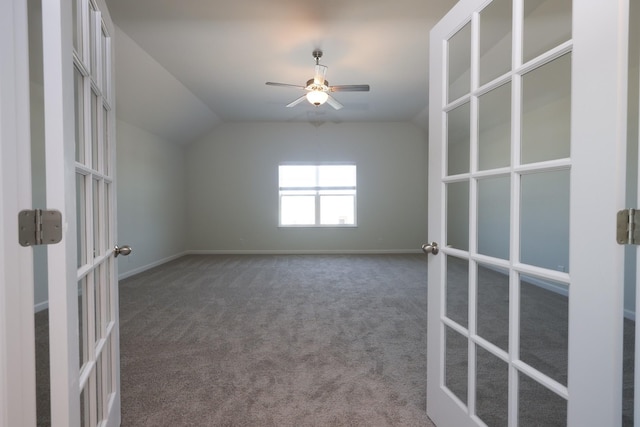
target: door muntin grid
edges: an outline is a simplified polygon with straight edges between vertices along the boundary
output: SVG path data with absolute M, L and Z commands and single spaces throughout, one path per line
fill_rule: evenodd
M 563 0 L 555 5 L 549 0 L 493 0 L 450 36 L 446 45 L 445 92 L 443 106 L 444 140 L 442 185 L 446 208 L 442 226 L 445 232 L 446 275 L 442 279 L 441 297 L 443 346 L 441 384 L 469 413 L 492 425 L 515 425 L 528 406 L 522 405 L 523 395 L 540 397 L 542 402 L 555 408 L 561 423 L 566 422 L 567 312 L 569 290 L 568 263 L 568 193 L 571 165 L 569 149 L 570 110 L 571 4 Z M 523 328 L 523 322 L 535 322 L 536 306 L 531 302 L 538 289 L 543 296 L 551 295 L 557 300 L 556 313 L 566 323 L 551 341 L 536 341 L 539 328 Z M 534 230 L 541 225 L 556 226 L 548 232 L 560 251 L 542 260 L 536 258 L 536 247 L 541 247 Z M 550 10 L 560 15 L 540 44 L 530 43 L 526 38 L 540 31 L 540 16 Z M 560 367 L 547 368 L 539 346 L 552 346 L 559 353 Z M 495 400 L 487 399 L 485 387 L 492 387 L 510 396 Z M 486 368 L 499 367 L 499 376 L 487 377 Z M 460 351 L 465 355 L 466 365 L 461 371 Z M 498 332 L 488 322 L 497 322 Z M 500 61 L 500 52 L 509 59 Z M 530 129 L 539 129 L 533 137 Z
M 115 274 L 113 251 L 114 181 L 112 163 L 114 149 L 111 58 L 111 36 L 96 3 L 92 0 L 73 0 L 75 92 L 76 145 L 76 217 L 82 220 L 78 222 L 78 279 L 79 309 L 78 313 L 80 356 L 79 367 L 80 373 L 79 390 L 82 426 L 95 426 L 109 417 L 109 412 L 117 393 L 117 301 L 114 282 Z

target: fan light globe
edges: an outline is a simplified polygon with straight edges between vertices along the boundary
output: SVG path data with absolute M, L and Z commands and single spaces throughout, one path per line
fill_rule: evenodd
M 326 92 L 317 90 L 313 90 L 309 92 L 308 92 L 306 96 L 307 100 L 312 104 L 316 106 L 322 105 L 326 102 L 328 98 L 328 94 Z

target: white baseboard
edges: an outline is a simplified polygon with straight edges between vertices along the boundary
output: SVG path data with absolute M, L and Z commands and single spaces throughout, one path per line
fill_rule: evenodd
M 325 254 L 329 255 L 350 254 L 413 254 L 422 253 L 421 249 L 382 249 L 378 250 L 190 250 L 186 251 L 186 254 L 193 255 L 315 255 L 313 254 L 321 255 Z
M 174 260 L 188 254 L 190 252 L 186 251 L 151 263 L 128 271 L 123 273 L 118 273 L 118 280 L 122 280 L 150 269 L 161 265 Z
M 47 301 L 41 302 L 37 304 L 34 305 L 34 313 L 37 313 L 46 309 L 48 309 L 48 299 Z
M 635 311 L 629 309 L 625 309 L 624 312 L 624 318 L 635 322 L 636 318 L 636 314 Z

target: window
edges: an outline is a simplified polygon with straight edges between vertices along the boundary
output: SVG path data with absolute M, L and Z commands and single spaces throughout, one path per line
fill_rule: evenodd
M 280 209 L 279 226 L 300 226 L 311 227 L 334 226 L 356 226 L 356 164 L 330 164 L 314 165 L 288 164 L 279 166 L 279 205 Z

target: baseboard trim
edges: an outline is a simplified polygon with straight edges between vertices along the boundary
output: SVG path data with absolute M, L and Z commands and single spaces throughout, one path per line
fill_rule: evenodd
M 48 300 L 34 305 L 34 313 L 37 313 L 46 309 L 48 309 Z
M 188 254 L 190 252 L 185 251 L 157 261 L 151 263 L 134 269 L 123 273 L 119 273 L 118 280 L 122 280 L 135 275 L 156 267 L 179 258 Z
M 421 253 L 421 249 L 381 249 L 379 250 L 189 250 L 184 254 L 193 255 L 318 255 L 363 254 L 414 254 Z

